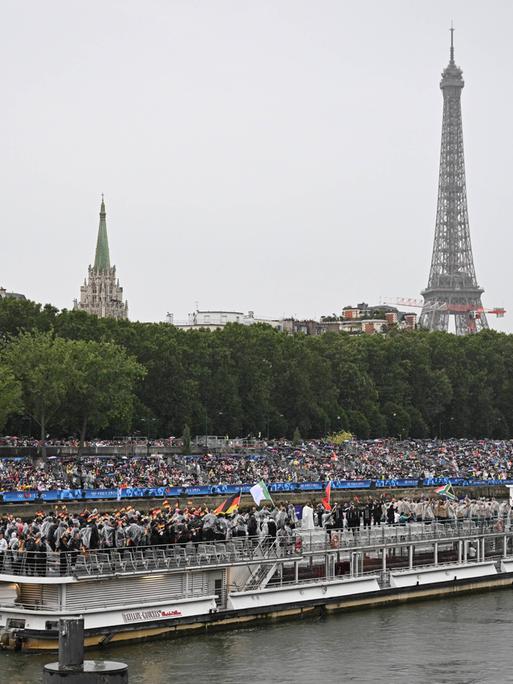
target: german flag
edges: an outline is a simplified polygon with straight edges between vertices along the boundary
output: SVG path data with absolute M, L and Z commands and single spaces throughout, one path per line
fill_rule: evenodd
M 239 490 L 239 493 L 235 494 L 228 498 L 212 512 L 216 515 L 223 514 L 228 515 L 232 513 L 238 509 L 240 504 L 241 498 L 241 494 Z

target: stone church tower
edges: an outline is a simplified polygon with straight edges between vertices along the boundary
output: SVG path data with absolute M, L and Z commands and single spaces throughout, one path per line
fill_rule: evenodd
M 109 317 L 119 319 L 128 319 L 128 303 L 123 301 L 123 288 L 119 286 L 119 281 L 116 277 L 116 267 L 110 265 L 110 260 L 106 222 L 106 215 L 104 199 L 102 194 L 99 226 L 94 265 L 88 267 L 88 276 L 80 290 L 80 301 L 75 300 L 74 309 L 84 310 L 99 317 Z

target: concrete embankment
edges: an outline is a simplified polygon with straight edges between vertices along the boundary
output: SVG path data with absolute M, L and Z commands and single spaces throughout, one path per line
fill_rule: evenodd
M 68 511 L 77 513 L 86 509 L 91 510 L 96 509 L 100 512 L 115 511 L 129 506 L 141 512 L 145 512 L 158 507 L 162 504 L 163 499 L 144 498 L 146 499 L 104 500 L 74 501 L 54 503 L 18 503 L 0 504 L 0 514 L 11 514 L 24 518 L 32 517 L 35 511 L 49 512 L 62 509 L 65 505 Z M 435 495 L 435 488 L 427 488 L 340 490 L 333 490 L 331 499 L 332 503 L 349 501 L 357 499 L 361 502 L 365 502 L 369 497 L 377 498 L 382 497 L 388 500 L 395 498 L 417 498 Z M 502 499 L 509 497 L 509 490 L 504 486 L 471 486 L 469 487 L 454 487 L 455 494 L 459 497 L 467 497 L 474 499 L 482 497 Z M 227 496 L 204 496 L 171 498 L 167 499 L 174 509 L 177 502 L 181 508 L 194 507 L 205 505 L 211 508 L 220 504 Z M 302 505 L 308 502 L 319 503 L 325 492 L 310 492 L 273 494 L 274 503 L 287 502 Z M 248 507 L 254 505 L 250 495 L 243 495 L 241 502 L 241 508 Z

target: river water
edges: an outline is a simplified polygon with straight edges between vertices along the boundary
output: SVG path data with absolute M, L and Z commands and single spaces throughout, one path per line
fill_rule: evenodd
M 504 591 L 346 613 L 325 618 L 267 624 L 261 627 L 115 647 L 87 653 L 86 657 L 119 660 L 129 664 L 129 684 L 264 684 L 275 682 L 286 684 L 344 683 L 417 684 L 499 684 L 513 682 L 513 591 Z M 0 656 L 0 684 L 40 683 L 42 665 L 52 659 L 51 655 L 30 655 L 2 652 Z

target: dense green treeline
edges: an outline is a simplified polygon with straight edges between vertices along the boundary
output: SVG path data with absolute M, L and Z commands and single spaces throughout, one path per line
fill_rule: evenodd
M 291 436 L 297 427 L 303 436 L 315 437 L 346 428 L 360 437 L 395 436 L 432 436 L 513 437 L 513 336 L 489 331 L 468 337 L 422 332 L 352 337 L 342 334 L 328 334 L 318 337 L 282 334 L 266 326 L 230 325 L 219 331 L 182 331 L 168 325 L 98 319 L 82 312 L 62 311 L 28 302 L 5 299 L 0 302 L 0 333 L 4 341 L 0 369 L 0 422 L 10 414 L 5 431 L 27 434 L 27 415 L 32 416 L 40 428 L 41 410 L 32 401 L 42 387 L 60 377 L 60 389 L 54 390 L 49 414 L 44 417 L 46 428 L 52 435 L 119 435 L 131 432 L 151 436 L 180 435 L 187 424 L 193 434 L 209 434 Z M 66 364 L 42 357 L 40 363 L 49 365 L 31 399 L 23 369 L 30 348 L 43 340 L 61 348 Z

